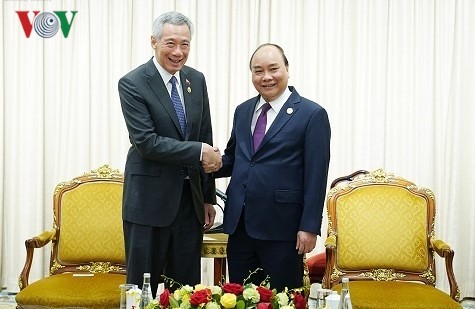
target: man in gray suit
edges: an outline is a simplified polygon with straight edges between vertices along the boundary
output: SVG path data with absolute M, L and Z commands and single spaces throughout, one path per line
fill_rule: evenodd
M 207 173 L 221 168 L 221 157 L 217 148 L 213 148 L 212 131 L 206 82 L 203 73 L 185 65 L 189 53 L 194 24 L 185 16 L 176 12 L 169 12 L 161 15 L 154 21 L 151 39 L 154 56 L 146 63 L 131 71 L 120 79 L 118 86 L 122 110 L 128 131 L 131 144 L 126 160 L 123 200 L 123 222 L 127 272 L 127 282 L 141 286 L 144 272 L 150 272 L 154 298 L 162 273 L 180 283 L 193 285 L 200 282 L 200 261 L 203 232 L 211 227 L 214 222 L 216 197 L 214 180 L 205 173 L 204 165 Z

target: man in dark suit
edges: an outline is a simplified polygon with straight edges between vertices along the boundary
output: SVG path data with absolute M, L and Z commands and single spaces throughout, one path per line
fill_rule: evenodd
M 317 236 L 320 232 L 330 156 L 330 127 L 327 113 L 323 107 L 299 95 L 293 87 L 288 87 L 288 62 L 283 50 L 275 44 L 264 44 L 255 51 L 250 60 L 250 67 L 252 74 L 252 81 L 259 95 L 239 105 L 235 111 L 232 132 L 222 159 L 223 167 L 213 175 L 216 177 L 232 176 L 227 191 L 227 200 L 224 216 L 224 232 L 229 234 L 227 252 L 230 281 L 240 283 L 248 277 L 250 272 L 260 268 L 264 270 L 250 276 L 250 281 L 258 285 L 269 275 L 271 287 L 279 289 L 302 287 L 303 281 L 303 255 L 315 248 Z
M 118 85 L 121 104 L 131 144 L 126 160 L 123 200 L 123 219 L 127 274 L 127 283 L 142 285 L 143 272 L 151 272 L 151 284 L 154 297 L 162 274 L 180 283 L 193 285 L 199 283 L 201 270 L 200 263 L 203 232 L 214 224 L 216 196 L 214 180 L 205 173 L 202 164 L 207 165 L 207 172 L 221 167 L 221 155 L 212 145 L 212 131 L 206 82 L 202 73 L 184 65 L 188 57 L 193 29 L 193 25 L 187 17 L 177 12 L 167 12 L 158 17 L 153 24 L 151 45 L 154 50 L 154 57 L 146 63 L 133 70 L 121 78 Z

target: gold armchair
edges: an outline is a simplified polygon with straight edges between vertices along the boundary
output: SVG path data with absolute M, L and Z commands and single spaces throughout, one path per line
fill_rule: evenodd
M 306 259 L 306 261 L 310 283 L 322 283 L 324 275 L 326 264 L 326 256 L 325 251 L 323 251 Z M 330 188 L 331 190 L 336 184 L 340 184 L 344 181 L 348 181 L 352 180 L 355 176 L 366 173 L 368 172 L 364 170 L 359 170 L 349 175 L 337 178 L 331 183 Z
M 16 295 L 17 308 L 62 308 L 66 307 L 83 308 L 118 308 L 120 297 L 119 285 L 125 283 L 126 275 L 121 211 L 122 199 L 123 175 L 117 170 L 111 169 L 107 164 L 97 169 L 56 186 L 53 199 L 53 207 L 54 216 L 53 229 L 25 241 L 27 255 L 25 264 L 19 278 L 20 292 Z M 44 247 L 51 242 L 50 274 L 46 277 L 29 284 L 29 276 L 35 249 Z
M 434 226 L 435 220 L 435 196 L 430 190 L 417 187 L 414 183 L 380 170 L 358 174 L 350 179 L 343 177 L 344 182 L 338 183 L 329 191 L 327 198 L 328 224 L 328 237 L 325 244 L 326 250 L 326 265 L 323 286 L 337 290 L 341 289 L 341 279 L 347 276 L 350 280 L 350 292 L 354 308 L 460 308 L 458 302 L 460 294 L 453 270 L 452 264 L 454 252 L 447 243 L 435 238 Z M 434 252 L 445 259 L 446 272 L 450 286 L 450 296 L 435 287 L 436 277 Z

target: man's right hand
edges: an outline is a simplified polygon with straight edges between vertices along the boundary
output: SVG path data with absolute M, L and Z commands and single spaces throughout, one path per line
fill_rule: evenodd
M 202 151 L 203 151 L 202 156 L 202 166 L 205 172 L 208 173 L 215 172 L 219 170 L 222 166 L 222 161 L 221 154 L 218 148 L 217 147 L 213 147 L 208 144 L 204 143 Z

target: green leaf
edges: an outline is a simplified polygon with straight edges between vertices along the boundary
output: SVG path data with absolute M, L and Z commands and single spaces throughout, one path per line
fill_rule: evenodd
M 169 296 L 170 307 L 173 308 L 179 308 L 180 306 L 179 302 L 172 296 Z
M 236 307 L 234 308 L 239 309 L 245 309 L 245 302 L 243 300 L 239 300 L 238 302 L 237 300 Z

